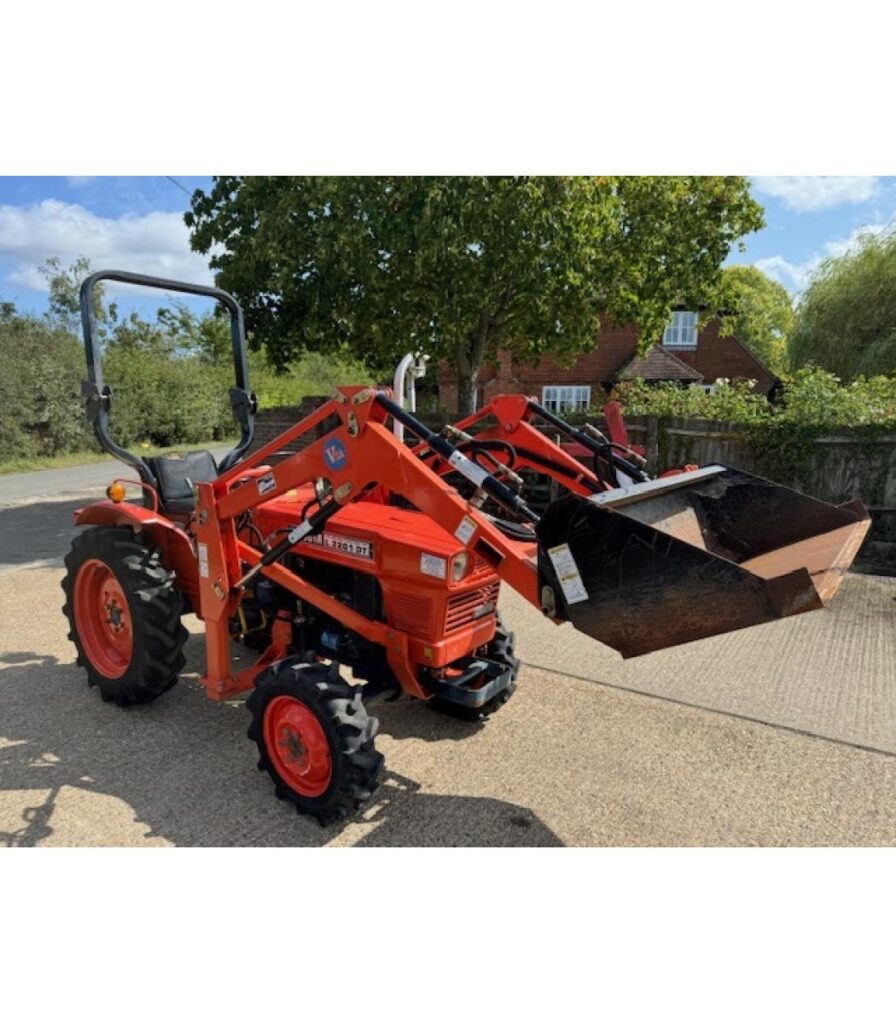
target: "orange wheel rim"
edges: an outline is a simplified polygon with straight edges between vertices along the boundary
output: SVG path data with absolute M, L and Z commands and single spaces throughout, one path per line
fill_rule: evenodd
M 73 601 L 75 624 L 85 655 L 98 672 L 108 678 L 118 678 L 125 673 L 131 661 L 133 652 L 133 627 L 131 614 L 126 595 L 114 572 L 102 560 L 92 559 L 82 564 L 75 577 Z
M 273 765 L 281 779 L 300 795 L 307 797 L 318 797 L 327 790 L 332 778 L 332 759 L 328 740 L 318 719 L 305 703 L 291 696 L 281 695 L 272 699 L 265 709 L 264 720 L 264 734 L 265 746 Z

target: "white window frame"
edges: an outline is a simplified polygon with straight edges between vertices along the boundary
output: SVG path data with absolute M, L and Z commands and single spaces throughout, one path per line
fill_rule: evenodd
M 582 411 L 588 409 L 591 403 L 591 387 L 582 385 L 548 385 L 542 387 L 542 405 L 549 411 L 556 413 Z
M 669 324 L 664 332 L 662 344 L 665 349 L 697 349 L 697 313 L 692 311 L 673 311 Z

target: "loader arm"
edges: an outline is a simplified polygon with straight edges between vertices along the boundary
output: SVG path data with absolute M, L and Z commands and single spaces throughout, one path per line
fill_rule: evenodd
M 637 452 L 588 426 L 583 430 L 572 426 L 525 395 L 499 395 L 475 413 L 445 428 L 444 433 L 485 465 L 490 458 L 509 465 L 513 471 L 528 470 L 548 476 L 566 490 L 584 497 L 618 486 L 615 470 L 620 470 L 633 480 L 646 480 L 643 460 Z M 555 442 L 533 423 L 539 420 L 568 441 L 566 449 Z M 445 461 L 430 457 L 433 468 L 442 475 L 452 470 Z M 421 445 L 415 451 L 422 457 L 427 458 L 426 445 Z M 579 459 L 589 457 L 600 475 Z

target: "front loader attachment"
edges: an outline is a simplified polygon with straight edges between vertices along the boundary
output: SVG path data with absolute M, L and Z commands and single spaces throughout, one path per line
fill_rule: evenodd
M 823 607 L 836 592 L 871 523 L 860 500 L 837 507 L 741 471 L 716 465 L 582 498 L 571 494 L 551 504 L 536 529 L 539 541 L 539 581 L 544 611 L 556 619 L 569 620 L 579 630 L 629 657 Z

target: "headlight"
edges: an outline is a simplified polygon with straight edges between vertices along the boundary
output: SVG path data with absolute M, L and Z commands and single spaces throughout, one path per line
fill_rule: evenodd
M 451 577 L 454 582 L 460 581 L 466 573 L 469 562 L 469 555 L 467 551 L 463 551 L 453 557 L 451 565 Z

